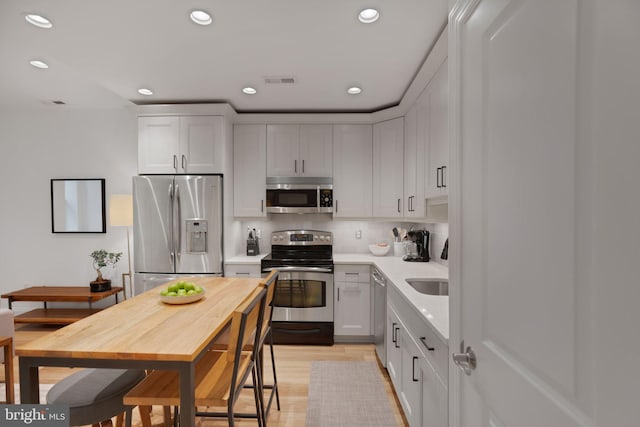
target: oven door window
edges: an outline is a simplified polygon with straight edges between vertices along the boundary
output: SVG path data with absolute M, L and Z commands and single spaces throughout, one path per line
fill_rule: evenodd
M 305 189 L 287 190 L 277 190 L 267 190 L 267 207 L 317 207 L 317 190 L 313 189 L 303 190 Z
M 297 308 L 303 308 L 326 307 L 326 282 L 317 280 L 299 279 L 294 279 L 282 280 L 278 280 L 274 298 L 274 306 L 278 307 Z

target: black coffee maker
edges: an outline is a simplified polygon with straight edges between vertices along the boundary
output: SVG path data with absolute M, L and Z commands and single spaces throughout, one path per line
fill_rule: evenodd
M 407 233 L 410 240 L 416 244 L 416 255 L 410 254 L 402 256 L 404 261 L 416 262 L 426 262 L 430 261 L 429 250 L 429 239 L 430 233 L 426 230 L 412 230 Z

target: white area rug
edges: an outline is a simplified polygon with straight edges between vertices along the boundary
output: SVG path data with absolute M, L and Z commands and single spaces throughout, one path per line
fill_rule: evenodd
M 376 362 L 322 361 L 313 361 L 311 367 L 311 374 L 306 423 L 306 427 L 382 427 L 397 426 L 396 420 L 385 390 L 382 376 Z

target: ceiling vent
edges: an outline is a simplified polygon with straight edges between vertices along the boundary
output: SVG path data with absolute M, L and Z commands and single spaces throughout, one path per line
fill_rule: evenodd
M 264 79 L 265 84 L 294 84 L 295 82 L 295 78 L 291 76 L 265 76 Z

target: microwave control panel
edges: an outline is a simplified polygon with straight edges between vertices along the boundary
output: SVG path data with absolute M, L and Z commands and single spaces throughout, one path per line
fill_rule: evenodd
M 320 207 L 327 207 L 329 208 L 333 206 L 333 190 L 329 189 L 320 189 Z

